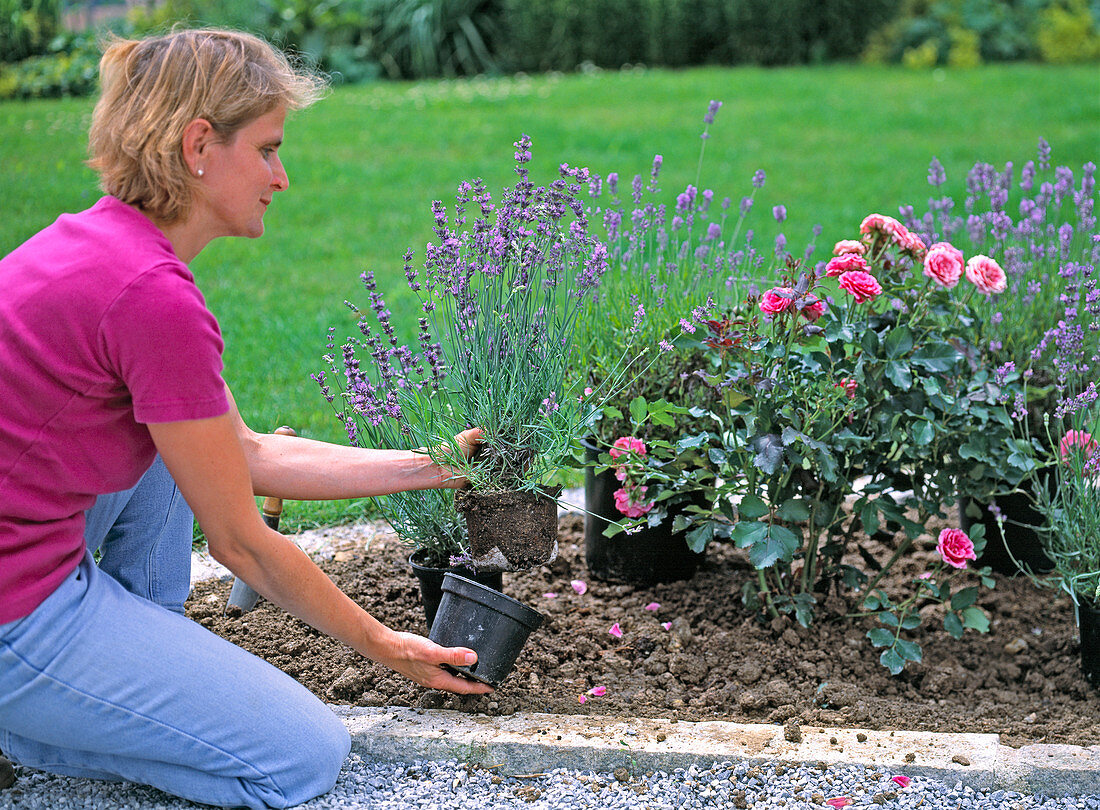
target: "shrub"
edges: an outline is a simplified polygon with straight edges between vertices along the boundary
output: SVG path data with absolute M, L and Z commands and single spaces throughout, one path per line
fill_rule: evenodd
M 1040 55 L 1045 62 L 1058 63 L 1083 62 L 1100 59 L 1100 33 L 1097 29 L 1097 20 L 1090 11 L 1084 0 L 1069 0 L 1065 4 L 1055 3 L 1041 13 L 1036 36 L 1036 43 Z
M 30 57 L 16 64 L 0 65 L 0 99 L 21 99 L 87 95 L 96 89 L 98 77 L 98 63 L 101 53 L 93 34 L 58 36 L 49 44 L 50 52 L 44 55 Z
M 1096 28 L 1096 18 L 1085 0 L 903 0 L 899 16 L 872 32 L 863 51 L 863 60 L 871 62 L 900 62 L 914 67 L 936 65 L 972 66 L 982 61 L 1001 61 L 1040 58 L 1046 61 L 1082 61 L 1100 58 L 1100 36 Z
M 60 4 L 58 0 L 0 0 L 0 62 L 19 62 L 29 57 L 46 53 L 50 43 L 60 31 Z

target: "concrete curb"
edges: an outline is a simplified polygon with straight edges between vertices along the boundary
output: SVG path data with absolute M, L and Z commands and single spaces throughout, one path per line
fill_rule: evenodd
M 657 719 L 625 719 L 532 713 L 503 716 L 472 715 L 454 711 L 392 708 L 333 707 L 351 732 L 353 750 L 365 758 L 390 762 L 457 760 L 491 767 L 503 774 L 537 774 L 561 767 L 609 772 L 624 766 L 635 772 L 706 766 L 716 761 L 834 766 L 857 765 L 910 776 L 923 776 L 954 787 L 957 782 L 976 790 L 1065 795 L 1100 795 L 1100 746 L 1032 745 L 1017 749 L 1001 745 L 997 734 L 965 734 L 802 727 L 796 731 L 779 726 L 711 721 L 691 722 Z

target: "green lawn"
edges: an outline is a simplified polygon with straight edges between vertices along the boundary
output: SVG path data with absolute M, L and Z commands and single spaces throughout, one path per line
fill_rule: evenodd
M 618 170 L 625 186 L 637 172 L 647 172 L 654 152 L 664 155 L 663 188 L 670 202 L 686 183 L 696 182 L 703 114 L 710 98 L 724 101 L 707 145 L 700 186 L 737 200 L 748 191 L 752 172 L 763 168 L 769 181 L 757 198 L 754 220 L 760 238 L 770 241 L 776 230 L 769 210 L 782 202 L 790 214 L 783 227 L 791 246 L 804 246 L 815 223 L 825 227 L 820 246 L 852 235 L 865 213 L 896 214 L 900 202 L 922 205 L 929 195 L 925 169 L 933 156 L 947 168 L 949 189 L 961 206 L 965 173 L 977 161 L 1020 166 L 1034 155 L 1040 135 L 1053 145 L 1055 162 L 1075 168 L 1100 157 L 1100 91 L 1094 67 L 1008 66 L 926 72 L 867 67 L 695 69 L 370 85 L 339 89 L 314 108 L 290 118 L 282 154 L 292 185 L 268 211 L 265 238 L 214 242 L 192 265 L 227 338 L 226 375 L 246 419 L 261 431 L 288 423 L 304 435 L 339 440 L 342 432 L 308 375 L 318 370 L 329 325 L 346 335 L 353 327 L 343 299 L 360 300 L 358 274 L 369 267 L 379 277 L 397 319 L 413 325 L 412 297 L 405 294 L 401 255 L 409 245 L 421 253 L 430 232 L 432 199 L 451 200 L 458 181 L 482 175 L 494 191 L 512 181 L 511 142 L 523 131 L 534 139 L 533 179 L 547 182 L 559 161 L 588 167 L 602 175 Z M 6 253 L 61 212 L 81 210 L 97 198 L 94 175 L 82 165 L 91 100 L 0 103 L 0 253 Z M 329 521 L 333 512 L 309 513 Z

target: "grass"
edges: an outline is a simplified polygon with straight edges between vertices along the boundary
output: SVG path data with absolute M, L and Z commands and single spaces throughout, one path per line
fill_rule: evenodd
M 268 211 L 264 239 L 215 241 L 191 265 L 227 339 L 225 376 L 248 423 L 263 431 L 288 423 L 302 435 L 340 441 L 340 427 L 308 375 L 320 369 L 328 326 L 344 336 L 354 327 L 343 300 L 361 301 L 358 273 L 373 268 L 397 321 L 414 326 L 413 297 L 405 293 L 401 256 L 410 245 L 420 253 L 431 234 L 431 200 L 451 201 L 458 181 L 481 175 L 494 191 L 512 182 L 511 142 L 523 131 L 534 139 L 533 178 L 548 182 L 559 162 L 587 166 L 602 175 L 618 170 L 625 185 L 635 173 L 647 171 L 654 152 L 664 155 L 662 186 L 670 202 L 686 183 L 696 183 L 703 115 L 710 98 L 725 101 L 707 144 L 700 184 L 736 201 L 748 190 L 752 172 L 763 168 L 769 177 L 753 212 L 760 243 L 774 237 L 771 207 L 782 202 L 790 215 L 782 227 L 793 249 L 806 244 L 814 223 L 824 226 L 820 246 L 851 235 L 871 210 L 894 215 L 902 202 L 921 206 L 929 195 L 925 169 L 933 156 L 945 164 L 950 194 L 962 200 L 965 174 L 976 161 L 1023 166 L 1042 135 L 1053 145 L 1055 162 L 1075 168 L 1099 157 L 1100 105 L 1094 66 L 1061 67 L 1014 64 L 967 70 L 918 71 L 845 65 L 811 68 L 712 68 L 368 85 L 338 89 L 313 109 L 291 117 L 282 154 L 292 185 Z M 98 197 L 94 175 L 82 165 L 91 100 L 0 103 L 0 253 L 4 255 L 63 211 L 82 210 Z M 343 503 L 327 507 L 288 507 L 287 525 L 334 521 L 361 513 L 368 505 Z

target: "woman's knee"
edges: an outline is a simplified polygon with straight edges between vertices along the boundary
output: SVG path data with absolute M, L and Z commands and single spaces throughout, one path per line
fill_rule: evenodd
M 316 701 L 316 706 L 305 712 L 299 713 L 293 721 L 286 724 L 286 730 L 277 744 L 279 751 L 273 752 L 272 761 L 279 764 L 269 776 L 287 806 L 292 806 L 328 792 L 333 788 L 351 748 L 350 736 L 342 721 L 323 703 Z M 269 797 L 268 803 L 274 805 Z

